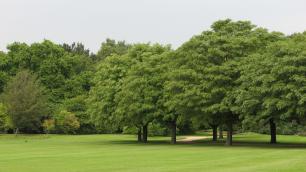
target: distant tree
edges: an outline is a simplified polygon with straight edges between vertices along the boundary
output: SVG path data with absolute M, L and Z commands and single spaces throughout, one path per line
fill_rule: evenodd
M 0 94 L 1 94 L 9 78 L 9 63 L 7 57 L 8 56 L 4 53 L 0 51 Z
M 14 43 L 9 45 L 6 60 L 8 65 L 3 65 L 11 76 L 15 75 L 18 70 L 23 69 L 29 70 L 36 74 L 38 78 L 50 93 L 50 101 L 55 104 L 60 104 L 65 98 L 69 98 L 87 92 L 90 88 L 89 80 L 90 80 L 89 74 L 93 67 L 92 59 L 88 56 L 88 52 L 82 44 L 64 45 L 58 45 L 45 39 L 43 42 L 29 45 L 22 43 Z
M 113 54 L 122 55 L 127 53 L 129 48 L 132 46 L 128 44 L 124 41 L 117 41 L 110 39 L 106 39 L 106 41 L 101 44 L 101 47 L 97 53 L 96 57 L 98 61 L 99 60 L 102 60 L 109 56 Z
M 85 47 L 82 43 L 78 42 L 76 42 L 78 43 L 74 42 L 71 44 L 67 44 L 65 43 L 61 45 L 65 50 L 66 51 L 73 54 L 77 55 L 81 55 L 90 56 L 90 50 L 85 48 Z
M 47 100 L 42 87 L 38 81 L 35 75 L 31 74 L 28 70 L 24 70 L 18 73 L 8 84 L 4 90 L 3 97 L 3 102 L 7 108 L 7 112 L 13 127 L 16 129 L 17 134 L 19 130 L 26 133 L 39 132 L 41 129 L 41 122 L 43 118 L 48 115 Z

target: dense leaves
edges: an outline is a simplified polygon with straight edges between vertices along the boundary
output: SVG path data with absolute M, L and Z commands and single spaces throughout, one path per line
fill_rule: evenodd
M 293 132 L 287 131 L 291 128 L 298 128 L 305 123 L 306 101 L 306 33 L 298 33 L 287 36 L 278 32 L 272 32 L 254 25 L 248 21 L 234 21 L 227 19 L 214 22 L 210 29 L 194 36 L 175 51 L 171 47 L 157 44 L 128 44 L 124 41 L 117 41 L 109 39 L 102 43 L 97 54 L 93 54 L 80 43 L 65 44 L 59 45 L 47 40 L 29 45 L 24 43 L 15 43 L 8 45 L 8 53 L 0 52 L 0 93 L 4 90 L 0 116 L 0 131 L 18 127 L 25 132 L 39 132 L 72 134 L 81 133 L 108 133 L 112 132 L 137 133 L 139 141 L 147 141 L 148 133 L 171 133 L 171 142 L 176 143 L 176 132 L 189 132 L 193 129 L 213 128 L 213 139 L 217 141 L 217 128 L 224 128 L 227 132 L 227 144 L 231 146 L 233 130 L 252 130 L 260 125 L 264 127 L 254 131 L 263 131 L 269 123 L 272 144 L 276 142 L 276 132 L 284 128 L 285 133 L 296 133 L 297 129 Z M 40 87 L 44 87 L 47 94 L 47 104 L 45 113 L 31 113 L 34 117 L 24 118 L 29 114 L 22 114 L 18 119 L 9 114 L 21 107 L 17 103 L 16 96 L 27 95 L 33 90 L 33 94 L 29 95 L 38 98 Z M 35 73 L 36 79 L 31 79 L 27 84 L 34 88 L 27 87 L 20 89 L 16 93 L 9 90 L 16 89 L 14 85 L 26 84 L 15 75 L 22 70 L 27 70 L 29 74 Z M 27 104 L 33 100 L 24 99 L 21 103 Z M 39 85 L 28 83 L 41 83 Z M 21 128 L 19 123 L 24 124 Z
M 12 125 L 18 133 L 18 130 L 28 132 L 39 132 L 41 127 L 41 123 L 42 119 L 48 115 L 48 111 L 47 107 L 46 96 L 43 89 L 38 81 L 35 76 L 28 71 L 21 71 L 9 82 L 4 91 L 3 98 L 4 103 L 7 108 L 7 113 L 10 118 Z

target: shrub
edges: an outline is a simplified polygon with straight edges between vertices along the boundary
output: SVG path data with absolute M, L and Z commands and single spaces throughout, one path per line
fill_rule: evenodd
M 79 129 L 80 125 L 80 124 L 77 117 L 72 113 L 65 110 L 61 110 L 56 116 L 55 114 L 55 124 L 56 130 L 58 133 L 71 134 L 76 134 L 76 131 Z
M 53 119 L 46 119 L 45 121 L 44 119 L 43 125 L 42 125 L 46 134 L 48 134 L 54 131 L 55 129 L 55 120 Z

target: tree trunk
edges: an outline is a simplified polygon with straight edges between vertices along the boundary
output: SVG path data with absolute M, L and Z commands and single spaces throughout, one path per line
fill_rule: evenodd
M 148 129 L 148 124 L 147 124 L 143 126 L 143 142 L 146 143 L 147 143 Z
M 171 122 L 170 126 L 171 124 L 170 128 L 171 126 L 171 144 L 175 144 L 176 142 L 176 122 L 172 121 L 174 122 Z
M 141 127 L 138 127 L 138 133 L 137 134 L 138 138 L 138 142 L 142 142 L 142 134 Z
M 233 127 L 232 120 L 230 120 L 229 122 L 228 120 L 227 127 L 227 134 L 226 145 L 231 146 L 232 144 L 232 139 L 233 131 Z
M 19 131 L 19 128 L 16 128 L 15 132 L 15 136 L 17 136 Z
M 212 125 L 213 133 L 213 141 L 217 141 L 217 125 Z
M 219 131 L 219 139 L 223 139 L 223 129 L 221 125 L 220 124 Z
M 273 118 L 272 117 L 269 121 L 270 125 L 270 134 L 271 138 L 270 143 L 272 144 L 276 144 L 277 143 L 276 136 L 276 125 Z

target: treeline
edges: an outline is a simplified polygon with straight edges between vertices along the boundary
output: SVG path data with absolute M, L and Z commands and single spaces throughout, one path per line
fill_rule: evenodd
M 211 29 L 193 37 L 175 51 L 169 46 L 157 44 L 130 44 L 123 41 L 119 42 L 108 39 L 103 43 L 97 54 L 92 54 L 80 43 L 58 45 L 47 40 L 29 45 L 22 43 L 9 44 L 7 53 L 0 53 L 0 93 L 2 91 L 0 109 L 0 130 L 4 132 L 85 134 L 98 133 L 134 133 L 138 135 L 138 141 L 147 142 L 148 135 L 171 135 L 171 142 L 176 143 L 176 133 L 184 134 L 194 130 L 211 128 L 213 132 L 213 140 L 217 141 L 217 129 L 227 131 L 226 143 L 231 146 L 233 131 L 253 131 L 271 133 L 271 143 L 276 143 L 276 133 L 289 134 L 296 134 L 300 132 L 305 132 L 306 88 L 306 32 L 293 34 L 289 36 L 279 32 L 270 32 L 266 29 L 258 27 L 247 21 L 232 21 L 228 19 L 218 21 L 212 24 Z

